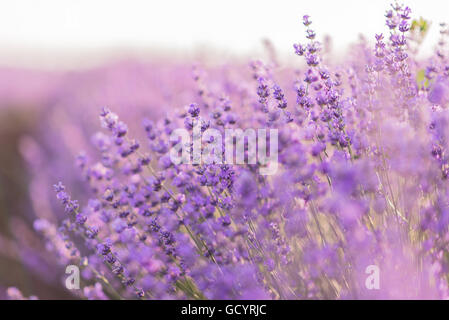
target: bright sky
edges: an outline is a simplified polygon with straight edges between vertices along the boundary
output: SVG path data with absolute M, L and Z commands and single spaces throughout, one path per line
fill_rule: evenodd
M 371 37 L 377 32 L 385 31 L 383 14 L 389 6 L 390 0 L 196 0 L 20 0 L 0 0 L 0 63 L 9 59 L 15 55 L 30 55 L 40 51 L 51 52 L 69 52 L 74 53 L 117 48 L 147 48 L 191 50 L 204 45 L 221 50 L 237 53 L 247 53 L 260 47 L 261 38 L 269 38 L 278 50 L 286 52 L 291 49 L 292 43 L 303 38 L 303 27 L 299 19 L 305 14 L 311 15 L 315 30 L 319 36 L 326 34 L 332 35 L 334 47 L 338 49 L 357 39 L 359 32 Z M 412 8 L 413 17 L 421 16 L 434 22 L 427 41 L 428 48 L 438 38 L 438 23 L 449 19 L 449 0 L 409 0 L 404 3 Z

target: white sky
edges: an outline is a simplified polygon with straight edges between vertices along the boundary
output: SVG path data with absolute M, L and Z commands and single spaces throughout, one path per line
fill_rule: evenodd
M 332 35 L 334 47 L 338 49 L 357 39 L 359 32 L 371 37 L 377 32 L 385 31 L 383 14 L 389 6 L 390 0 L 210 0 L 126 0 L 0 0 L 0 64 L 13 61 L 18 57 L 36 55 L 40 52 L 50 55 L 57 52 L 68 52 L 73 55 L 102 50 L 105 51 L 119 48 L 164 49 L 192 50 L 203 45 L 233 53 L 248 53 L 259 47 L 262 38 L 269 38 L 278 50 L 286 52 L 291 51 L 292 43 L 303 38 L 304 29 L 300 21 L 303 14 L 311 15 L 315 30 L 319 36 L 326 34 Z M 426 45 L 430 48 L 438 37 L 438 23 L 449 19 L 449 0 L 409 0 L 404 2 L 411 7 L 413 17 L 421 16 L 434 22 Z

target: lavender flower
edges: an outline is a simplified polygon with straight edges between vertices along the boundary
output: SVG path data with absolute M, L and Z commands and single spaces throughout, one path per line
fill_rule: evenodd
M 100 124 L 83 123 L 75 116 L 60 117 L 73 135 L 57 141 L 69 141 L 80 135 L 77 146 L 55 142 L 61 127 L 52 128 L 39 139 L 24 141 L 23 156 L 29 162 L 32 179 L 30 194 L 37 217 L 34 226 L 51 258 L 62 268 L 69 263 L 79 265 L 86 284 L 77 294 L 86 299 L 266 299 L 449 298 L 447 248 L 449 225 L 449 162 L 448 63 L 441 46 L 429 59 L 418 60 L 411 48 L 414 22 L 410 20 L 411 9 L 395 4 L 386 13 L 386 30 L 373 36 L 375 43 L 359 42 L 337 64 L 322 47 L 307 15 L 302 18 L 307 43 L 293 45 L 299 68 L 255 61 L 246 69 L 236 63 L 202 70 L 198 64 L 192 69 L 178 66 L 171 71 L 157 69 L 158 78 L 154 80 L 150 103 L 120 105 L 122 100 L 117 98 L 116 105 L 100 109 Z M 189 150 L 198 149 L 201 156 L 207 157 L 210 146 L 227 143 L 214 136 L 197 142 L 169 139 L 175 130 L 183 129 L 193 138 L 210 130 L 223 135 L 227 129 L 250 129 L 273 128 L 278 134 L 278 154 L 278 171 L 269 176 L 260 175 L 258 171 L 268 165 L 260 160 L 237 165 L 215 161 L 199 161 L 192 164 L 172 162 L 171 148 L 182 143 Z M 369 291 L 366 286 L 366 268 L 374 264 L 382 271 L 382 291 Z M 61 210 L 47 194 L 49 181 L 61 179 L 68 182 L 54 185 L 56 197 L 65 210 Z M 6 291 L 11 298 L 25 298 L 17 288 Z M 86 149 L 76 159 L 75 170 L 67 166 L 80 149 Z M 250 159 L 250 145 L 243 143 L 245 158 Z M 158 109 L 167 110 L 166 114 L 157 114 Z M 88 112 L 87 119 L 96 118 Z

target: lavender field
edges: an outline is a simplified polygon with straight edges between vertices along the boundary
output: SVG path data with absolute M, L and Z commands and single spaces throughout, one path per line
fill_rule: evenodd
M 297 23 L 303 32 L 289 49 L 292 57 L 286 60 L 268 40 L 263 56 L 212 60 L 207 50 L 202 59 L 161 57 L 144 60 L 126 59 L 78 70 L 62 71 L 0 66 L 0 295 L 0 299 L 222 299 L 226 300 L 297 299 L 449 299 L 449 85 L 449 25 L 425 19 L 405 5 L 392 4 L 379 19 L 386 22 L 377 34 L 366 34 L 339 55 L 312 16 L 298 13 Z M 421 54 L 429 31 L 439 33 L 439 39 L 425 55 Z

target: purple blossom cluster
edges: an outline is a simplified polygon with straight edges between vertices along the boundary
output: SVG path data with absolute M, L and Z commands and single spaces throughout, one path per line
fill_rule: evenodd
M 417 49 L 426 27 L 411 19 L 411 9 L 405 6 L 394 5 L 385 14 L 387 32 L 373 36 L 373 45 L 366 41 L 355 44 L 341 62 L 327 59 L 309 16 L 303 16 L 306 42 L 293 45 L 300 66 L 281 70 L 275 62 L 252 61 L 249 68 L 233 67 L 208 73 L 197 65 L 193 70 L 192 84 L 185 107 L 170 106 L 165 115 L 144 117 L 141 108 L 133 117 L 123 108 L 117 111 L 104 107 L 98 111 L 102 130 L 92 134 L 91 146 L 79 143 L 86 150 L 77 155 L 74 170 L 65 157 L 74 153 L 72 145 L 60 146 L 54 151 L 62 171 L 42 170 L 46 161 L 36 165 L 34 155 L 41 152 L 33 139 L 24 140 L 23 154 L 29 161 L 38 187 L 58 176 L 67 181 L 67 186 L 60 182 L 54 185 L 57 200 L 65 211 L 59 210 L 53 201 L 35 200 L 36 221 L 33 226 L 45 240 L 46 246 L 63 269 L 68 264 L 80 266 L 83 289 L 73 293 L 79 297 L 91 299 L 394 299 L 449 299 L 449 200 L 449 66 L 446 25 L 441 25 L 441 40 L 432 56 L 424 60 L 417 58 Z M 278 130 L 278 171 L 273 175 L 259 175 L 263 163 L 231 165 L 216 162 L 195 164 L 174 164 L 169 156 L 175 141 L 170 140 L 171 132 L 183 127 L 193 134 L 194 121 L 200 121 L 202 131 L 212 128 L 224 133 L 225 129 L 269 128 Z M 366 285 L 367 267 L 378 266 L 381 286 L 374 290 Z M 204 154 L 213 141 L 202 141 L 201 148 Z M 24 297 L 15 289 L 10 289 L 10 297 Z M 68 122 L 73 126 L 82 125 L 71 118 Z

